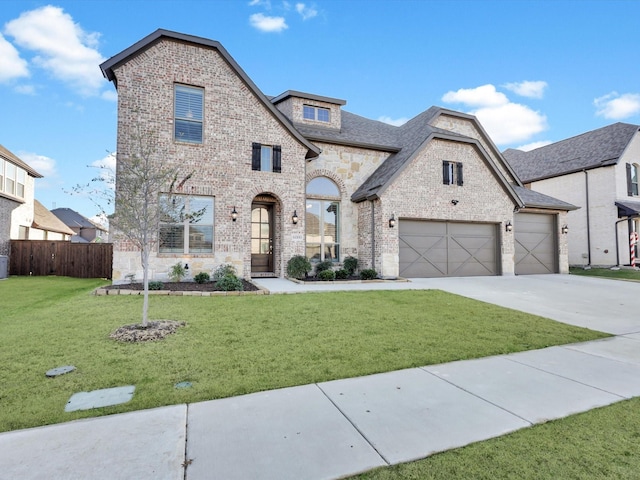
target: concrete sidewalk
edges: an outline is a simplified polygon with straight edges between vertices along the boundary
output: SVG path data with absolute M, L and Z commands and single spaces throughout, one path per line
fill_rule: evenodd
M 193 480 L 216 479 L 338 479 L 377 467 L 409 461 L 555 419 L 640 395 L 640 333 L 629 333 L 612 338 L 577 344 L 301 386 L 212 401 L 152 409 L 0 434 L 0 479 L 158 479 Z M 521 291 L 519 303 L 546 293 L 541 286 L 529 291 L 523 287 L 537 284 L 534 278 L 519 283 L 519 277 L 503 282 L 484 279 L 485 295 L 491 296 L 493 289 L 502 289 L 505 297 L 515 297 L 505 285 L 516 283 Z M 479 285 L 460 279 L 426 288 L 462 289 L 469 293 Z M 625 282 L 584 284 L 580 281 L 571 284 L 575 290 L 616 288 Z M 547 280 L 549 290 L 560 288 L 557 282 L 574 281 L 558 276 Z M 640 332 L 640 326 L 630 322 L 613 328 Z M 621 296 L 611 308 L 615 312 L 626 301 Z M 564 309 L 566 315 L 573 317 L 575 308 Z M 587 300 L 583 308 L 593 308 Z

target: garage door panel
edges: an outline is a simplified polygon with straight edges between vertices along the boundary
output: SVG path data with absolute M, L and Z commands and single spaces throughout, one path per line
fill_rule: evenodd
M 464 276 L 493 275 L 498 274 L 497 257 L 496 226 L 489 224 L 473 224 L 409 220 L 400 220 L 399 271 L 401 276 L 412 278 L 419 277 Z
M 558 253 L 555 233 L 556 229 L 555 222 L 555 216 L 549 214 L 517 213 L 514 220 L 515 242 L 515 274 L 548 274 L 557 272 L 557 265 Z

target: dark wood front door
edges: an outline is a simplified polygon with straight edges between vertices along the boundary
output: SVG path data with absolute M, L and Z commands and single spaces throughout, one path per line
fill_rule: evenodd
M 273 213 L 274 209 L 272 204 L 254 204 L 252 205 L 251 222 L 251 271 L 256 273 L 269 272 L 273 272 L 273 254 L 274 246 L 273 241 L 274 237 L 273 222 Z

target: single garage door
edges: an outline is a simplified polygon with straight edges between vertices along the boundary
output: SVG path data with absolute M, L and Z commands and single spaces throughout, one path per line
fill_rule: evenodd
M 516 275 L 533 274 L 544 274 L 557 273 L 558 255 L 556 236 L 556 224 L 555 215 L 527 213 L 516 213 L 514 222 L 515 244 L 515 271 Z
M 446 222 L 411 220 L 399 220 L 399 275 L 407 278 L 430 277 L 499 275 L 498 258 L 497 226 L 493 224 L 481 224 Z

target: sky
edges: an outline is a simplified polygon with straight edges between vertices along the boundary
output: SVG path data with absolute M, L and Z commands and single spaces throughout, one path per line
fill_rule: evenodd
M 36 199 L 49 209 L 66 206 L 92 219 L 101 210 L 86 194 L 72 194 L 74 186 L 87 184 L 100 173 L 96 166 L 111 165 L 116 146 L 117 91 L 103 76 L 98 65 L 160 28 L 219 41 L 266 96 L 294 90 L 347 100 L 343 110 L 398 126 L 434 105 L 476 115 L 499 149 L 516 148 L 528 150 L 618 122 L 640 124 L 640 87 L 639 34 L 640 0 L 387 0 L 63 0 L 0 0 L 0 143 L 45 177 L 36 180 Z

